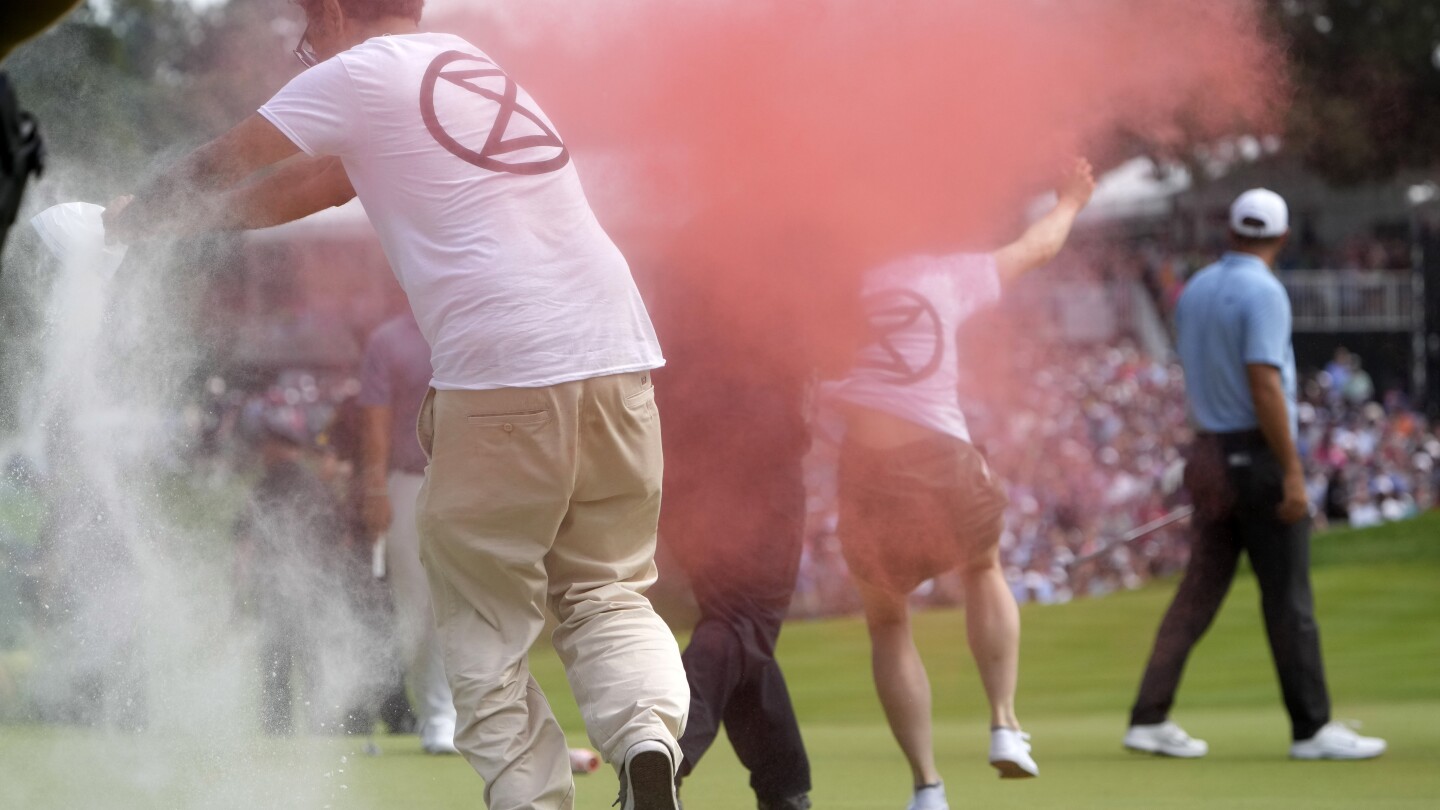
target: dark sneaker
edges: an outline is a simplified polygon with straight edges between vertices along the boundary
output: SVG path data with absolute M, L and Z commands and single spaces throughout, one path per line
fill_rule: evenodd
M 807 794 L 803 793 L 781 800 L 758 800 L 758 810 L 810 810 L 812 804 Z
M 669 747 L 657 740 L 638 742 L 627 751 L 620 777 L 620 795 L 616 804 L 623 810 L 680 810 L 675 788 L 675 766 Z

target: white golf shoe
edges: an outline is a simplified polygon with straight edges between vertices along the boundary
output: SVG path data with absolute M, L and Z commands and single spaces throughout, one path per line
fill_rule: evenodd
M 420 732 L 422 750 L 428 754 L 437 755 L 454 755 L 460 753 L 454 742 L 455 727 L 453 722 L 431 720 L 426 722 Z
M 1360 760 L 1378 757 L 1386 751 L 1387 745 L 1384 739 L 1361 736 L 1349 726 L 1340 722 L 1329 722 L 1310 739 L 1293 742 L 1290 752 L 1291 759 L 1301 760 Z
M 1164 756 L 1182 758 L 1197 758 L 1205 756 L 1208 752 L 1208 746 L 1205 741 L 1192 738 L 1183 729 L 1173 722 L 1168 721 L 1159 724 L 1130 726 L 1123 740 L 1124 747 L 1136 751 Z
M 906 810 L 950 810 L 946 797 L 943 782 L 917 788 Z
M 999 771 L 1000 778 L 1005 779 L 1031 778 L 1038 776 L 1039 769 L 1031 754 L 1030 735 L 1014 729 L 1006 728 L 997 728 L 992 730 L 989 757 L 990 764 Z

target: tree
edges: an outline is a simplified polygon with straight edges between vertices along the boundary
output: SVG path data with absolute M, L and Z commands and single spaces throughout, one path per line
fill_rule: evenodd
M 98 199 L 126 189 L 166 153 L 194 145 L 224 130 L 252 111 L 300 68 L 289 52 L 300 31 L 286 0 L 253 0 L 225 4 L 202 12 L 183 0 L 113 0 L 104 15 L 87 5 L 47 33 L 18 49 L 5 64 L 24 105 L 39 118 L 53 169 L 82 165 L 95 180 L 87 195 Z
M 103 12 L 87 4 L 52 29 L 16 49 L 4 65 L 24 107 L 37 116 L 48 153 L 45 182 L 30 185 L 26 205 L 33 211 L 51 203 L 79 199 L 100 203 L 134 189 L 155 167 L 240 121 L 300 69 L 290 52 L 299 35 L 298 14 L 286 0 L 244 0 L 199 11 L 188 0 L 111 0 Z M 33 233 L 23 227 L 15 229 L 5 257 L 9 271 L 0 277 L 0 439 L 12 418 L 9 399 L 18 392 L 9 375 L 23 375 L 38 364 L 34 339 L 40 330 L 37 274 L 20 271 L 37 266 L 40 254 Z M 173 277 L 193 288 L 226 268 L 226 236 L 189 241 L 180 256 L 193 259 Z
M 1440 0 L 1271 0 L 1270 11 L 1291 56 L 1294 97 L 1287 128 L 1287 146 L 1317 172 L 1339 185 L 1389 179 L 1406 167 L 1435 167 L 1440 141 L 1440 27 Z

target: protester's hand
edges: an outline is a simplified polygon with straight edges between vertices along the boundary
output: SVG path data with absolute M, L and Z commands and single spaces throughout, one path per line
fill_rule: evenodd
M 363 518 L 367 529 L 372 537 L 380 535 L 388 531 L 393 517 L 392 508 L 388 495 L 382 490 L 368 491 L 364 500 L 363 511 Z
M 1283 486 L 1283 499 L 1277 510 L 1277 514 L 1282 521 L 1288 524 L 1298 523 L 1309 515 L 1309 505 L 1303 472 L 1297 471 L 1292 471 L 1285 474 Z
M 105 229 L 105 240 L 107 245 L 127 244 L 133 241 L 136 235 L 133 229 L 122 215 L 134 200 L 133 195 L 123 195 L 112 200 L 102 213 L 102 219 Z
M 1056 192 L 1060 203 L 1068 203 L 1078 208 L 1084 208 L 1090 200 L 1095 190 L 1096 184 L 1093 167 L 1086 158 L 1075 158 L 1073 165 L 1065 173 Z

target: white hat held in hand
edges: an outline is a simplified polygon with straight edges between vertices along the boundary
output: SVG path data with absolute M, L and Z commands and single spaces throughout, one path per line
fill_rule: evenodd
M 105 230 L 101 217 L 104 208 L 90 203 L 73 202 L 53 206 L 41 212 L 30 220 L 48 250 L 65 265 L 87 269 L 108 279 L 114 275 L 124 258 L 127 248 L 122 245 L 106 245 Z

